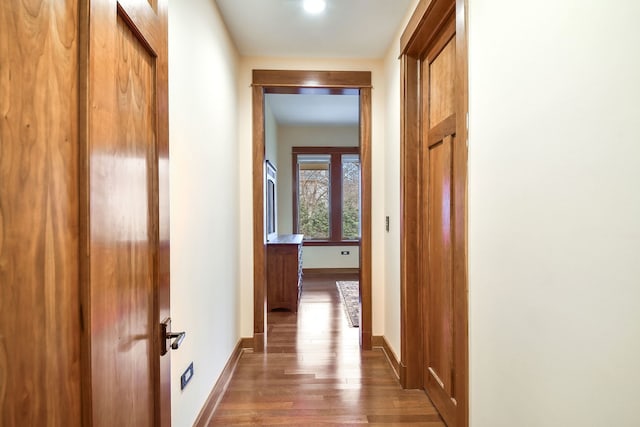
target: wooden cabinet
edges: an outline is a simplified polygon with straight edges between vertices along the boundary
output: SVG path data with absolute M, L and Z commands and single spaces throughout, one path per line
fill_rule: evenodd
M 302 284 L 302 243 L 303 235 L 299 234 L 289 234 L 287 235 L 279 235 L 272 239 L 267 244 L 267 309 L 270 311 L 274 309 L 287 309 L 293 312 L 297 312 L 298 303 Z

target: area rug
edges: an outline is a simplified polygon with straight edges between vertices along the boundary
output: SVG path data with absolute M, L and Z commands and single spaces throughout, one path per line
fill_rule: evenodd
M 359 317 L 360 313 L 359 296 L 359 281 L 337 281 L 336 284 L 341 296 L 346 315 L 351 327 L 359 327 Z

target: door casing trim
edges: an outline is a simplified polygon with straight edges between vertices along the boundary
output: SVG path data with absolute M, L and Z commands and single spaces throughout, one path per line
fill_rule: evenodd
M 422 307 L 422 294 L 421 283 L 424 272 L 421 263 L 426 246 L 422 240 L 422 220 L 425 216 L 420 202 L 423 192 L 421 185 L 421 130 L 420 67 L 421 60 L 426 54 L 425 50 L 439 33 L 451 15 L 455 13 L 456 49 L 456 83 L 455 96 L 457 123 L 455 136 L 466 142 L 468 137 L 467 121 L 468 113 L 468 77 L 467 28 L 468 0 L 420 0 L 400 39 L 401 61 L 401 287 L 401 343 L 400 380 L 403 388 L 424 388 L 423 380 Z M 454 189 L 456 201 L 462 204 L 461 211 L 456 213 L 456 231 L 461 237 L 460 244 L 454 247 L 456 259 L 453 272 L 455 309 L 455 322 L 461 326 L 460 331 L 455 337 L 455 345 L 460 351 L 456 352 L 455 364 L 457 380 L 458 400 L 457 426 L 468 427 L 469 398 L 468 385 L 468 286 L 467 260 L 468 248 L 467 203 L 467 155 L 466 151 L 455 160 L 463 166 L 461 185 Z
M 361 199 L 360 280 L 361 308 L 360 345 L 363 350 L 371 349 L 372 327 L 371 225 L 371 93 L 371 71 L 321 71 L 299 70 L 253 70 L 252 85 L 252 135 L 253 204 L 254 306 L 254 351 L 264 351 L 266 340 L 265 327 L 267 323 L 266 314 L 266 244 L 264 234 L 264 162 L 265 158 L 264 107 L 264 95 L 266 89 L 289 93 L 302 88 L 325 88 L 338 89 L 343 88 L 358 89 L 360 93 L 360 151 L 362 176 Z

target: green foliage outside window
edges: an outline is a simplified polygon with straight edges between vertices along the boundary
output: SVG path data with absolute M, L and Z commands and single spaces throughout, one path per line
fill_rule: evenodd
M 343 179 L 342 184 L 342 238 L 345 240 L 357 240 L 360 236 L 360 179 L 360 166 L 359 161 L 343 161 L 342 168 L 342 175 Z
M 358 240 L 360 236 L 360 166 L 358 154 L 342 155 L 342 161 L 333 166 L 329 160 L 330 155 L 298 155 L 298 233 L 304 234 L 306 240 L 330 240 L 332 235 L 331 228 L 341 226 L 341 230 L 335 230 L 333 234 L 343 240 Z M 342 197 L 342 206 L 336 206 L 340 210 L 341 224 L 331 224 L 331 210 L 335 208 L 331 206 L 331 191 L 341 191 Z M 338 189 L 333 188 L 330 179 L 332 167 L 337 167 L 341 169 L 342 181 L 337 183 Z
M 299 181 L 298 212 L 299 232 L 305 235 L 305 239 L 319 239 L 324 240 L 328 239 L 330 234 L 329 211 L 329 170 L 328 169 L 304 169 L 299 171 Z

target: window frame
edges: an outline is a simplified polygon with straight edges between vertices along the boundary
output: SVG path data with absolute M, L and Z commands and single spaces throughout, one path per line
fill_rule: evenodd
M 342 154 L 357 154 L 360 158 L 360 150 L 358 146 L 342 147 L 315 146 L 313 147 L 292 147 L 292 186 L 293 230 L 294 234 L 299 233 L 298 226 L 298 188 L 299 184 L 298 161 L 298 155 L 313 154 L 323 154 L 330 155 L 330 199 L 329 240 L 303 240 L 305 246 L 356 246 L 360 244 L 360 239 L 342 240 L 342 187 L 343 183 L 342 170 Z M 360 216 L 359 220 L 361 225 L 363 212 L 359 211 Z M 360 177 L 360 186 L 362 186 L 362 174 Z M 333 208 L 338 205 L 338 209 Z

